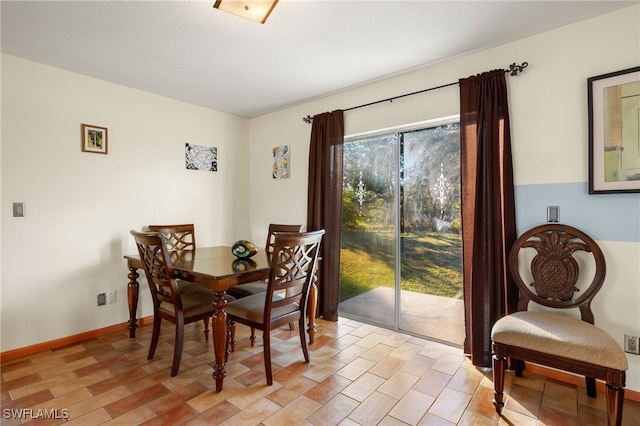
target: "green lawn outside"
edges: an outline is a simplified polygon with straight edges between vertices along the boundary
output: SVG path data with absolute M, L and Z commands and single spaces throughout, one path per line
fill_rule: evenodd
M 421 234 L 406 233 L 402 237 L 402 251 L 404 256 L 401 269 L 401 288 L 404 290 L 448 297 L 462 298 L 462 244 L 461 235 L 456 233 L 426 232 Z M 394 287 L 394 237 L 392 232 L 373 230 L 342 231 L 340 289 L 340 302 L 380 286 Z

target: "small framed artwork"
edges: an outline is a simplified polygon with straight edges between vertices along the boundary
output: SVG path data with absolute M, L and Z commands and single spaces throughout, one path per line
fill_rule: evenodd
M 629 193 L 640 192 L 640 67 L 628 69 L 588 78 L 589 146 L 589 194 L 608 193 Z
M 273 153 L 273 160 L 272 179 L 284 179 L 290 177 L 290 166 L 289 155 L 290 153 L 288 144 L 282 146 L 274 147 L 272 151 Z
M 185 167 L 189 170 L 194 170 L 217 171 L 217 147 L 212 147 L 185 143 Z
M 95 125 L 82 124 L 82 151 L 87 152 L 104 154 L 108 154 L 108 129 L 104 127 L 94 126 Z

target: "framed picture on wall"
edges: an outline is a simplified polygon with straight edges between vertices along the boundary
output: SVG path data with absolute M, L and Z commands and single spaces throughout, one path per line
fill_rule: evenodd
M 589 194 L 640 192 L 640 67 L 628 69 L 588 78 L 589 143 Z
M 108 129 L 104 127 L 94 126 L 95 125 L 82 124 L 82 151 L 87 152 L 104 154 L 108 154 Z
M 185 143 L 185 167 L 189 170 L 202 170 L 216 172 L 218 167 L 217 160 L 217 147 L 206 146 L 187 143 Z
M 273 161 L 272 178 L 275 179 L 285 179 L 290 177 L 290 154 L 289 145 L 284 145 L 272 148 Z

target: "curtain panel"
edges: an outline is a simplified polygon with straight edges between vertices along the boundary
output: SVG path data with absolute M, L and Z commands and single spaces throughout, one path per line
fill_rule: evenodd
M 310 142 L 308 190 L 307 217 L 307 230 L 326 229 L 319 255 L 323 259 L 319 262 L 318 287 L 318 314 L 328 321 L 338 321 L 339 285 L 341 236 L 343 157 L 344 129 L 343 110 L 337 110 L 332 112 L 320 114 L 313 117 Z
M 513 173 L 506 76 L 504 70 L 495 70 L 460 80 L 460 111 L 463 253 L 465 332 L 464 352 L 471 356 L 473 365 L 491 367 L 491 328 L 497 320 L 508 313 L 515 311 L 518 294 L 517 288 L 508 270 L 508 253 L 516 239 L 515 211 Z

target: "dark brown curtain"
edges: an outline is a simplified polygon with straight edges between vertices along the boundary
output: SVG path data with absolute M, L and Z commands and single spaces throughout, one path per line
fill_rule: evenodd
M 314 116 L 311 132 L 309 162 L 308 196 L 307 213 L 307 230 L 325 229 L 326 233 L 323 238 L 319 256 L 323 257 L 319 265 L 318 300 L 318 314 L 327 320 L 338 321 L 339 285 L 341 230 L 344 123 L 342 109 L 329 113 L 325 113 Z
M 515 210 L 512 160 L 506 79 L 504 70 L 497 70 L 460 80 L 461 165 L 465 323 L 466 336 L 464 344 L 465 353 L 470 354 L 473 365 L 491 367 L 491 329 L 497 319 L 515 310 L 518 293 L 517 288 L 508 271 L 508 253 L 516 238 Z

